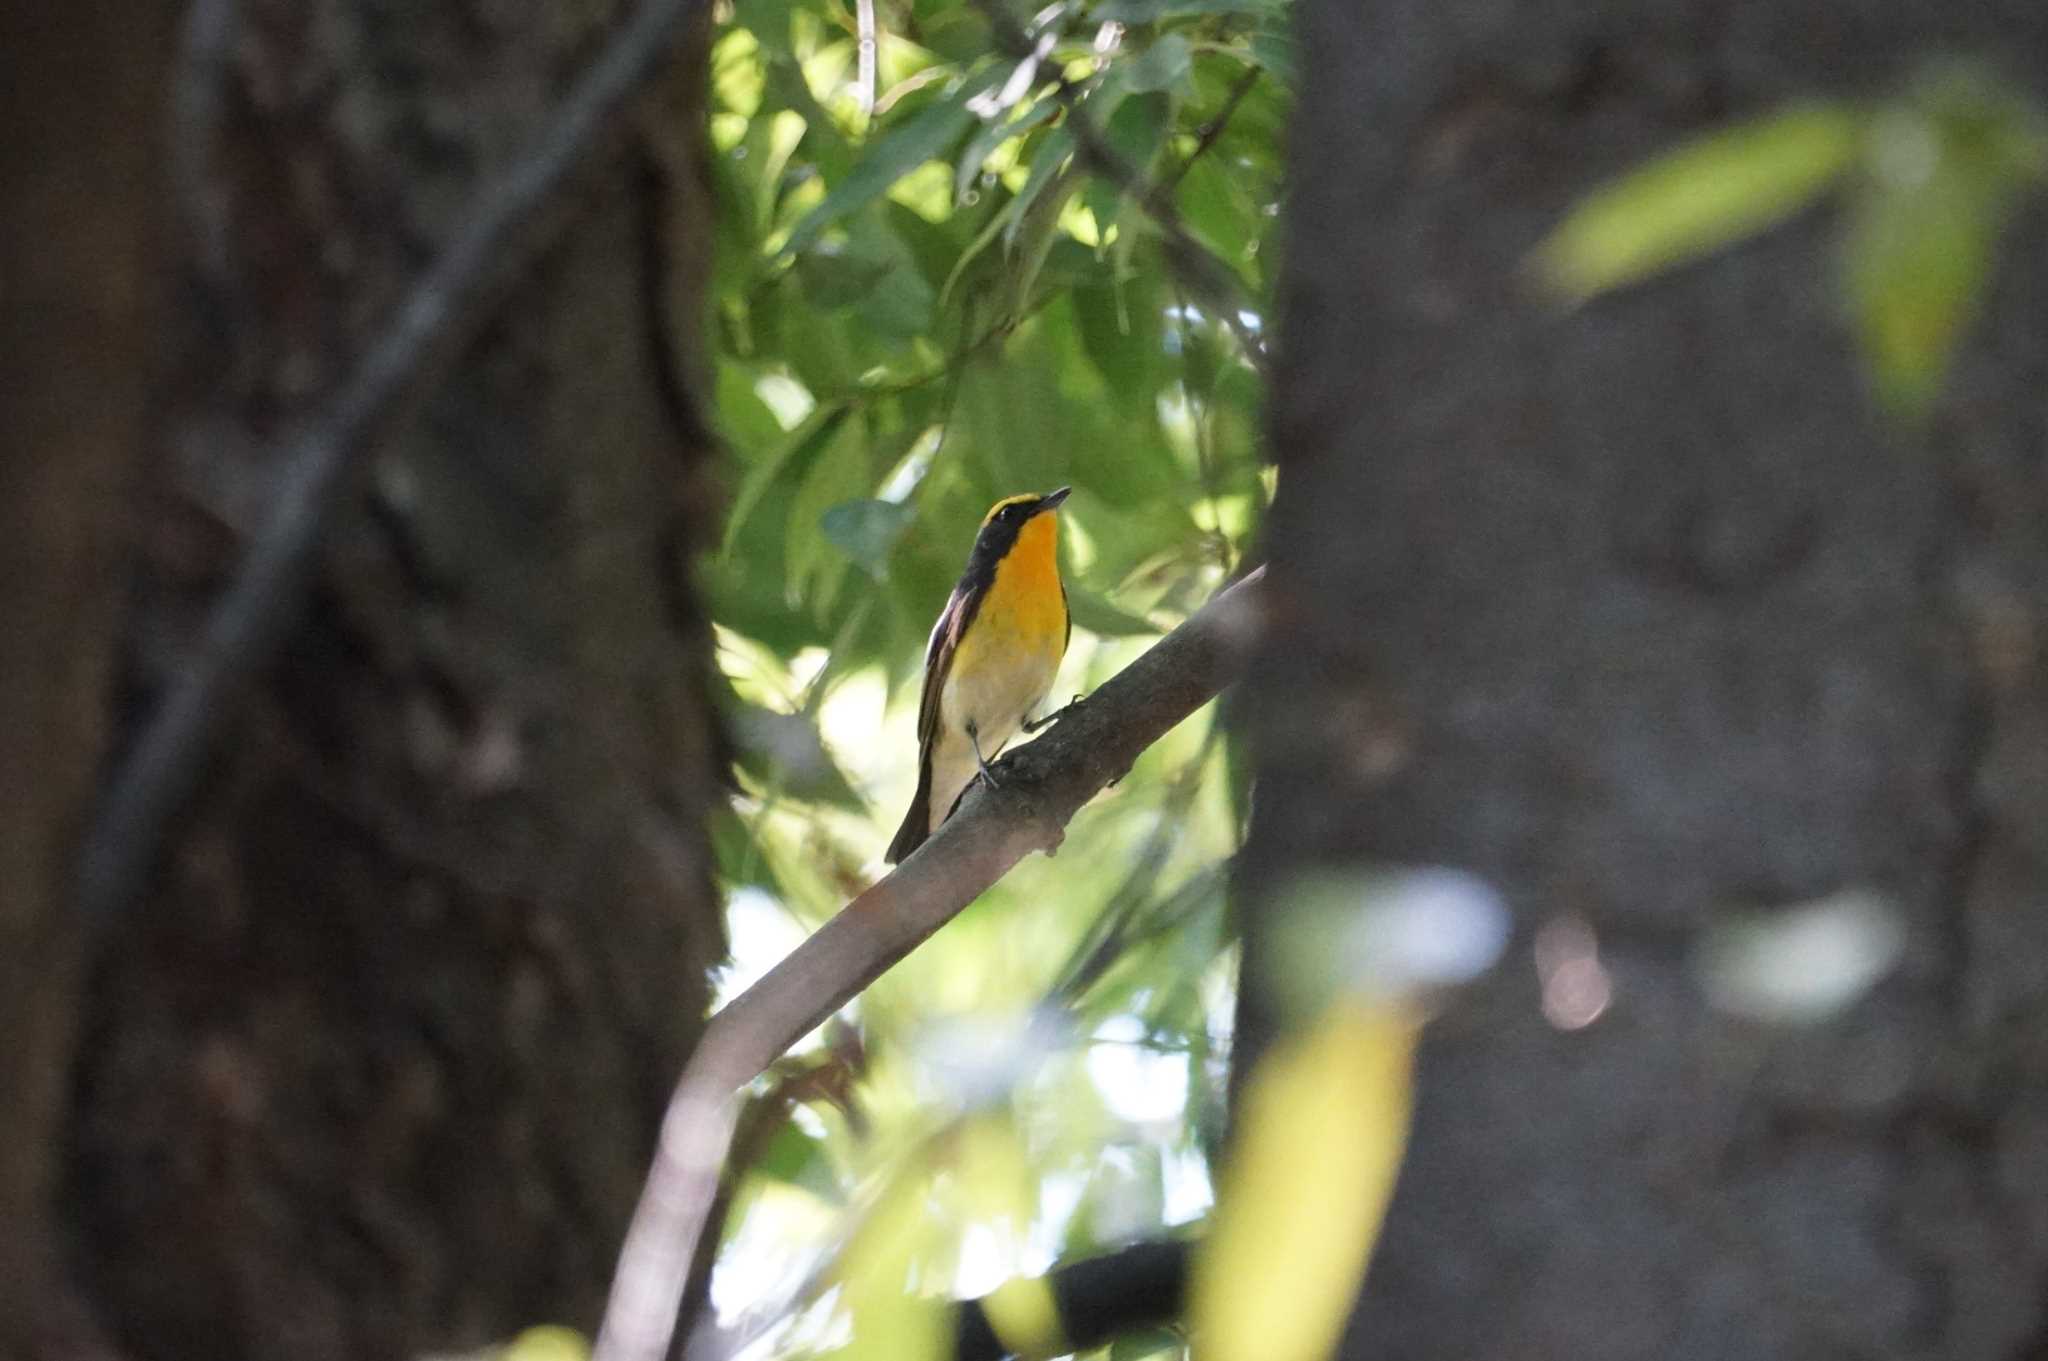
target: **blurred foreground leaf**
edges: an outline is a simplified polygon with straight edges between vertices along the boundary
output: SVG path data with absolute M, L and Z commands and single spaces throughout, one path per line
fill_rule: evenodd
M 502 1361 L 588 1361 L 590 1350 L 588 1340 L 574 1329 L 558 1325 L 540 1325 L 525 1329 L 506 1346 L 501 1354 Z
M 2038 116 L 2028 103 L 1966 67 L 1942 67 L 1924 76 L 1907 98 L 1884 111 L 1871 127 L 1868 175 L 1854 207 L 1843 262 L 1849 310 L 1878 398 L 1888 411 L 1910 422 L 1922 418 L 1947 376 L 1956 345 L 1978 309 L 1994 266 L 1997 243 L 2023 189 L 2041 174 L 2044 151 Z
M 1420 1022 L 1405 1006 L 1375 1005 L 1347 995 L 1305 1030 L 1276 1043 L 1254 1070 L 1245 1086 L 1234 1147 L 1227 1164 L 1209 1238 L 1196 1261 L 1190 1309 L 1200 1353 L 1211 1361 L 1325 1361 L 1337 1342 L 1380 1228 L 1404 1150 L 1410 1119 L 1413 1055 Z
M 1531 261 L 1544 287 L 1574 302 L 1641 280 L 1668 267 L 1693 260 L 1787 218 L 1809 204 L 1841 175 L 1856 153 L 1864 118 L 1848 106 L 1806 105 L 1696 139 L 1600 189 L 1582 201 L 1536 249 Z
M 844 1361 L 938 1361 L 947 1354 L 948 1317 L 938 1300 L 919 1295 L 915 1288 L 920 1264 L 931 1257 L 941 1239 L 941 1227 L 930 1216 L 926 1203 L 927 1181 L 922 1168 L 912 1168 L 895 1178 L 857 1230 L 845 1256 L 840 1280 L 852 1330 L 851 1342 L 831 1355 Z
M 982 1299 L 983 1310 L 998 1338 L 1017 1356 L 1028 1358 L 1056 1357 L 1072 1350 L 1064 1344 L 1057 1301 L 1048 1280 L 1042 1276 L 1014 1277 Z

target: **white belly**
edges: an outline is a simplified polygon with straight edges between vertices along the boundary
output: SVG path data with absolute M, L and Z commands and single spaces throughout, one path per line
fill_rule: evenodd
M 981 754 L 991 761 L 1018 732 L 1024 719 L 1042 704 L 1055 679 L 1061 652 L 1047 651 L 990 674 L 990 668 L 971 668 L 976 674 L 963 678 L 957 665 L 942 690 L 940 721 L 932 755 L 931 828 L 935 831 L 979 768 L 974 749 L 964 732 L 970 720 L 978 731 Z

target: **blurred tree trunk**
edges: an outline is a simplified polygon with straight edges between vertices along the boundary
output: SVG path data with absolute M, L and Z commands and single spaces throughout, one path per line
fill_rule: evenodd
M 165 105 L 175 13 L 171 4 L 91 0 L 55 7 L 15 0 L 0 6 L 0 43 L 10 71 L 0 90 L 0 354 L 0 759 L 0 1091 L 0 1357 L 85 1355 L 98 1348 L 60 1277 L 49 1205 L 60 1165 L 57 1150 L 76 1015 L 79 935 L 64 901 L 70 847 L 105 740 L 103 696 L 114 650 L 120 576 L 119 527 L 142 446 L 155 306 L 159 146 L 149 134 Z
M 1517 950 L 1430 1030 L 1423 1049 L 1413 1147 L 1344 1354 L 1349 1359 L 2036 1356 L 2048 1340 L 2048 667 L 2048 236 L 2036 211 L 2003 244 L 1991 308 L 1932 428 L 1917 440 L 1877 422 L 1848 349 L 1825 214 L 1569 316 L 1534 302 L 1518 272 L 1526 252 L 1588 187 L 1685 136 L 1804 95 L 1887 93 L 1923 59 L 1954 51 L 1995 61 L 2048 100 L 2048 12 L 2033 3 L 1734 3 L 1548 7 L 1304 0 L 1304 63 L 1275 438 L 1285 465 L 1271 529 L 1275 629 L 1248 693 L 1262 777 L 1242 882 L 1252 904 L 1240 1054 L 1255 1055 L 1274 1022 L 1257 968 L 1289 876 L 1309 866 L 1389 862 L 1465 865 L 1500 885 L 1518 911 Z M 1707 1005 L 1692 960 L 1703 935 L 1738 909 L 1790 905 L 1849 888 L 1896 903 L 1907 931 L 1900 967 L 1846 1013 L 1807 1028 L 1746 1024 Z M 1607 1014 L 1577 1031 L 1545 1021 L 1529 936 L 1566 915 L 1590 923 L 1615 992 Z
M 363 1361 L 477 1344 L 540 1321 L 593 1326 L 669 1082 L 701 1026 L 709 967 L 724 951 L 705 824 L 719 793 L 707 692 L 710 636 L 688 576 L 709 521 L 708 443 L 693 384 L 705 231 L 701 47 L 683 57 L 631 146 L 589 169 L 587 191 L 561 243 L 372 476 L 334 535 L 301 623 L 241 710 L 142 907 L 119 929 L 94 977 L 76 1078 L 67 1208 L 78 1266 L 107 1325 L 139 1356 Z M 175 321 L 179 365 L 169 390 L 127 643 L 127 714 L 139 716 L 193 635 L 267 503 L 269 443 L 318 409 L 480 188 L 531 142 L 561 94 L 630 6 L 198 0 L 178 101 L 173 164 L 184 233 Z

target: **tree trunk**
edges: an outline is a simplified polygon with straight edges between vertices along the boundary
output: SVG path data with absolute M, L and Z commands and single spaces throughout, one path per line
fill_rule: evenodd
M 236 730 L 180 825 L 149 900 L 110 942 L 92 987 L 75 1097 L 68 1205 L 79 1264 L 109 1325 L 141 1356 L 364 1361 L 484 1342 L 535 1322 L 593 1325 L 669 1082 L 702 1023 L 708 968 L 724 951 L 705 821 L 720 796 L 708 699 L 709 635 L 688 578 L 708 523 L 708 443 L 693 386 L 701 272 L 708 262 L 699 44 L 678 66 L 631 148 L 589 169 L 589 192 L 562 241 L 374 474 L 327 544 L 320 578 L 282 654 L 240 703 Z M 629 6 L 200 0 L 176 128 L 183 253 L 180 352 L 129 634 L 131 716 L 145 712 L 264 510 L 272 476 L 258 453 L 319 407 L 480 187 L 531 142 L 564 89 Z
M 0 1357 L 83 1356 L 102 1348 L 61 1277 L 51 1210 L 76 1014 L 80 938 L 65 899 L 72 842 L 106 738 L 102 697 L 113 656 L 120 577 L 119 529 L 142 445 L 157 287 L 157 146 L 137 130 L 155 128 L 167 95 L 174 13 L 171 5 L 81 0 L 71 5 L 0 4 L 0 49 L 8 53 L 9 76 L 0 90 L 0 373 L 6 376 L 0 407 L 0 1037 Z
M 1262 777 L 1242 881 L 1251 911 L 1240 1054 L 1248 1060 L 1272 1034 L 1274 1004 L 1257 982 L 1289 877 L 1309 866 L 1397 862 L 1466 866 L 1495 882 L 1517 910 L 1517 952 L 1434 1023 L 1423 1045 L 1412 1148 L 1343 1354 L 1347 1358 L 2017 1357 L 2048 1345 L 2048 778 L 2048 533 L 2048 243 L 2036 212 L 2003 242 L 1991 308 L 1931 429 L 1917 441 L 1875 419 L 1850 350 L 1835 282 L 1835 217 L 1824 213 L 1572 315 L 1542 306 L 1524 285 L 1524 255 L 1587 188 L 1689 135 L 1803 96 L 1886 94 L 1924 59 L 1955 51 L 1999 61 L 2048 100 L 2048 11 L 2027 3 L 1732 3 L 1546 7 L 1304 0 L 1304 63 L 1275 434 L 1284 467 L 1271 528 L 1274 629 L 1247 695 Z M 1759 1026 L 1708 1006 L 1694 963 L 1702 938 L 1740 909 L 1772 909 L 1850 888 L 1881 895 L 1902 913 L 1907 941 L 1897 970 L 1841 1016 L 1809 1027 Z M 1537 927 L 1565 916 L 1590 924 L 1615 992 L 1607 1014 L 1579 1030 L 1546 1022 L 1528 944 Z

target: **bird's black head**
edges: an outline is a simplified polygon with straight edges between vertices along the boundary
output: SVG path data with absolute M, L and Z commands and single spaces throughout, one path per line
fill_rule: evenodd
M 970 560 L 970 576 L 977 570 L 990 573 L 1009 551 L 1026 525 L 1039 516 L 1056 509 L 1066 500 L 1072 488 L 1064 486 L 1045 494 L 1026 494 L 1009 497 L 995 503 L 983 520 Z
M 1045 494 L 1026 494 L 1009 497 L 997 502 L 983 519 L 983 530 L 999 525 L 1019 527 L 1038 514 L 1055 509 L 1069 497 L 1071 486 L 1064 486 Z

